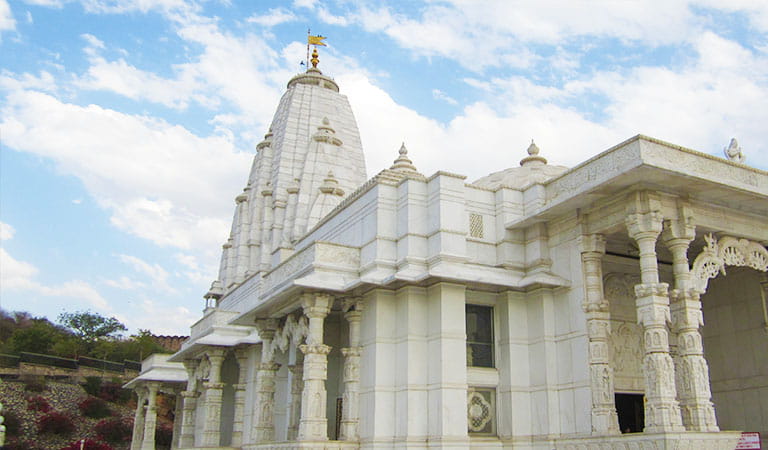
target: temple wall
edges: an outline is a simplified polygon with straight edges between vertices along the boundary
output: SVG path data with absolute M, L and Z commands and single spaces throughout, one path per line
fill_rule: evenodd
M 705 355 L 709 363 L 713 399 L 720 428 L 726 430 L 757 431 L 761 433 L 764 449 L 768 444 L 768 333 L 765 328 L 759 285 L 760 273 L 752 269 L 739 267 L 726 267 L 727 275 L 710 280 L 706 294 L 702 298 L 705 325 L 702 329 Z

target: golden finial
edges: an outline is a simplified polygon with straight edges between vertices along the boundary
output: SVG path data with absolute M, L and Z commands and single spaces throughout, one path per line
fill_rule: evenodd
M 316 47 L 313 49 L 311 62 L 313 67 L 313 68 L 317 68 L 317 66 L 319 62 L 317 49 Z

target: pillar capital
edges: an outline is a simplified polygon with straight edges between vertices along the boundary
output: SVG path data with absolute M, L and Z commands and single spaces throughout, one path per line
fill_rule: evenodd
M 627 214 L 625 221 L 626 226 L 630 237 L 637 241 L 648 239 L 656 240 L 661 232 L 663 227 L 663 214 L 659 211 L 649 211 L 641 213 L 637 212 Z
M 302 295 L 302 307 L 305 315 L 311 319 L 313 318 L 324 319 L 330 311 L 333 303 L 333 298 L 330 294 L 322 293 L 308 293 Z
M 222 347 L 213 346 L 208 348 L 205 352 L 208 358 L 212 365 L 216 363 L 220 365 L 223 361 L 225 357 L 225 353 L 226 349 Z
M 361 354 L 361 347 L 348 347 L 346 348 L 342 348 L 340 349 L 344 357 L 351 357 L 355 356 L 359 357 Z
M 280 366 L 280 364 L 271 361 L 269 362 L 262 362 L 257 366 L 258 370 L 263 371 L 275 371 L 279 370 Z
M 606 249 L 606 239 L 604 235 L 600 234 L 585 234 L 580 237 L 579 241 L 582 255 L 590 253 L 604 254 Z
M 361 321 L 362 315 L 362 311 L 358 310 L 350 310 L 345 313 L 344 316 L 347 321 L 351 323 L 356 322 L 354 323 L 358 323 Z
M 347 297 L 343 299 L 342 306 L 342 310 L 345 312 L 353 311 L 357 311 L 362 312 L 364 308 L 364 303 L 362 297 Z
M 304 344 L 299 346 L 299 348 L 305 355 L 312 354 L 327 355 L 331 352 L 331 347 L 327 345 L 321 344 Z
M 692 217 L 683 217 L 685 218 L 673 219 L 665 219 L 663 223 L 662 240 L 668 245 L 674 245 L 678 241 L 686 245 L 695 238 L 695 227 Z
M 276 330 L 278 326 L 278 320 L 274 318 L 264 318 L 262 319 L 256 319 L 255 324 L 259 335 L 262 340 L 271 340 L 274 336 Z

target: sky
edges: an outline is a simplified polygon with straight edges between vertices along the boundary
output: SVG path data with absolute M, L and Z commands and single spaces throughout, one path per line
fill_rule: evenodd
M 132 333 L 145 328 L 157 334 L 186 335 L 204 307 L 203 296 L 216 275 L 221 248 L 229 231 L 236 196 L 245 185 L 256 145 L 265 134 L 289 78 L 303 70 L 307 30 L 328 37 L 320 53 L 320 69 L 337 81 L 352 105 L 360 130 L 369 177 L 392 164 L 403 141 L 416 167 L 427 176 L 440 169 L 466 175 L 470 181 L 517 164 L 533 138 L 551 164 L 572 166 L 640 133 L 720 157 L 732 136 L 738 138 L 748 165 L 768 170 L 768 7 L 765 0 L 555 1 L 429 0 L 425 1 L 51 0 L 0 0 L 0 307 L 7 311 L 25 311 L 54 320 L 62 312 L 89 310 L 122 320 Z

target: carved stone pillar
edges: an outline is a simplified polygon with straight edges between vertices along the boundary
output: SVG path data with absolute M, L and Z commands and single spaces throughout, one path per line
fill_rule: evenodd
M 344 362 L 343 376 L 344 390 L 342 405 L 342 414 L 340 430 L 340 440 L 358 440 L 359 409 L 358 400 L 360 356 L 362 348 L 360 346 L 360 323 L 362 315 L 362 303 L 359 299 L 355 299 L 345 306 L 346 312 L 345 317 L 349 325 L 349 347 L 341 349 L 342 353 L 345 357 Z
M 305 314 L 309 319 L 309 328 L 305 346 L 301 344 L 300 349 L 304 354 L 304 384 L 302 395 L 301 414 L 298 437 L 298 441 L 320 441 L 327 440 L 327 422 L 326 409 L 327 395 L 324 382 L 327 378 L 327 356 L 332 347 L 323 344 L 323 333 L 324 319 L 330 311 L 332 304 L 332 296 L 325 294 L 305 294 L 303 301 L 303 309 Z
M 224 360 L 224 349 L 215 347 L 207 351 L 207 355 L 210 363 L 210 369 L 208 381 L 204 383 L 205 393 L 205 409 L 206 415 L 202 438 L 202 445 L 205 447 L 218 447 L 220 444 L 220 436 L 221 416 L 223 389 L 224 385 L 221 381 L 221 367 Z
M 181 388 L 174 388 L 173 393 L 175 401 L 174 414 L 174 419 L 172 431 L 172 436 L 171 449 L 179 448 L 179 443 L 181 432 L 181 426 L 182 422 L 181 418 L 183 414 L 183 402 L 181 393 L 183 392 Z
M 635 286 L 637 317 L 639 324 L 643 325 L 644 345 L 643 373 L 645 380 L 645 433 L 684 431 L 676 396 L 674 365 L 669 350 L 669 339 L 667 325 L 670 321 L 669 300 L 667 294 L 668 284 L 659 282 L 658 267 L 655 245 L 662 228 L 662 217 L 659 204 L 649 205 L 650 201 L 638 193 L 637 205 L 641 211 L 630 211 L 627 216 L 626 223 L 629 234 L 638 244 L 640 256 L 641 283 Z
M 274 419 L 274 398 L 276 385 L 275 378 L 280 365 L 273 361 L 273 340 L 277 326 L 277 319 L 262 319 L 255 322 L 262 340 L 262 354 L 261 361 L 257 368 L 255 392 L 255 404 L 253 425 L 253 438 L 256 443 L 273 442 L 275 438 Z
M 299 424 L 301 415 L 301 403 L 302 393 L 304 385 L 303 380 L 303 363 L 296 362 L 298 363 L 288 366 L 291 374 L 290 397 L 288 421 L 287 438 L 289 440 L 295 440 L 298 435 Z
M 675 288 L 670 292 L 672 324 L 677 335 L 676 383 L 683 424 L 688 431 L 719 431 L 711 398 L 709 368 L 703 352 L 702 339 L 699 329 L 703 324 L 703 316 L 698 292 L 692 285 L 687 256 L 687 252 L 690 242 L 695 238 L 694 227 L 685 216 L 680 219 L 667 221 L 662 238 L 673 255 L 673 270 L 675 278 Z
M 179 448 L 189 448 L 194 447 L 195 429 L 195 421 L 198 392 L 197 389 L 196 370 L 199 364 L 199 360 L 184 360 L 184 366 L 187 372 L 187 383 L 186 390 L 181 393 L 181 400 L 183 404 L 180 418 L 178 419 L 181 424 L 179 440 Z
M 136 388 L 137 398 L 137 405 L 134 418 L 134 424 L 131 443 L 130 450 L 140 450 L 142 447 L 142 443 L 144 434 L 145 412 L 145 403 L 147 399 L 147 391 L 145 387 Z
M 273 221 L 273 201 L 271 185 L 268 181 L 265 190 L 262 190 L 263 202 L 262 227 L 261 234 L 261 270 L 266 271 L 270 269 L 271 265 L 271 256 L 272 244 L 271 237 Z
M 155 382 L 150 382 L 148 385 L 148 392 L 146 412 L 144 420 L 144 429 L 141 450 L 155 450 L 155 433 L 157 421 L 157 396 L 160 385 Z
M 602 274 L 602 258 L 605 252 L 605 236 L 596 234 L 582 236 L 581 240 L 582 250 L 581 254 L 584 283 L 584 302 L 582 306 L 586 315 L 589 344 L 589 354 L 590 384 L 592 395 L 592 406 L 591 410 L 592 426 L 592 433 L 596 435 L 619 434 L 618 418 L 615 405 L 613 371 L 610 365 L 608 349 L 608 341 L 610 334 L 610 316 L 609 305 L 604 296 Z
M 248 197 L 250 188 L 246 187 L 243 193 L 239 194 L 236 198 L 237 207 L 238 227 L 236 258 L 237 263 L 236 276 L 236 282 L 240 283 L 245 280 L 246 273 L 249 267 L 249 255 L 248 240 L 250 233 L 250 215 Z
M 232 434 L 231 445 L 235 447 L 240 447 L 243 443 L 243 428 L 244 426 L 243 419 L 245 408 L 246 385 L 247 377 L 247 365 L 248 357 L 245 348 L 239 348 L 235 350 L 235 354 L 238 364 L 238 382 L 234 386 L 234 414 Z

